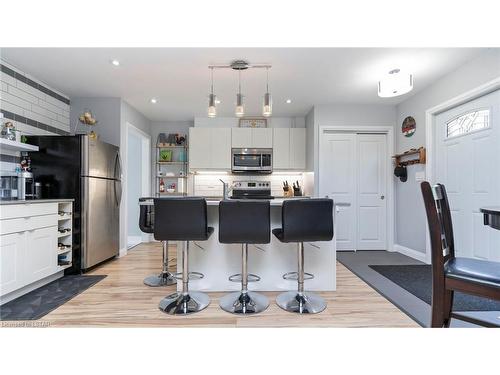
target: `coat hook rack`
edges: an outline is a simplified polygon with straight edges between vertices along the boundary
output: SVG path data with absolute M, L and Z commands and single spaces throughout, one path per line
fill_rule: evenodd
M 393 156 L 394 157 L 396 166 L 406 166 L 416 164 L 425 164 L 426 162 L 426 151 L 425 147 L 421 147 L 417 149 L 411 149 L 400 154 L 397 154 Z M 402 161 L 401 159 L 412 155 L 418 155 L 418 158 L 407 160 Z

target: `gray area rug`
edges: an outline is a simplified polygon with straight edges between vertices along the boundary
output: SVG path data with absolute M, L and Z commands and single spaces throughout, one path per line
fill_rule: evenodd
M 29 320 L 35 320 L 41 318 L 53 310 L 59 307 L 106 277 L 105 275 L 67 275 L 5 304 L 0 307 L 0 321 Z
M 432 270 L 430 265 L 369 265 L 369 267 L 428 304 L 431 305 Z M 500 301 L 464 294 L 459 292 L 455 292 L 453 308 L 454 311 L 500 311 Z

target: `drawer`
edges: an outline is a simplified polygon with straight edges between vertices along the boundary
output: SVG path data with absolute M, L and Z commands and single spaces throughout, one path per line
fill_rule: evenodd
M 58 210 L 58 202 L 52 203 L 26 203 L 18 204 L 0 205 L 0 219 L 3 220 L 5 219 L 22 218 L 34 216 L 45 215 L 57 214 Z
M 58 218 L 58 214 L 53 214 L 51 215 L 45 215 L 22 218 L 7 219 L 0 222 L 0 235 L 4 235 L 6 234 L 34 230 L 40 228 L 49 227 L 53 226 L 57 228 Z

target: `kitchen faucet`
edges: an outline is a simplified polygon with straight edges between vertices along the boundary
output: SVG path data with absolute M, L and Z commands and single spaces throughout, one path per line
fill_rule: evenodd
M 229 184 L 223 180 L 222 179 L 218 179 L 222 182 L 223 186 L 223 198 L 224 200 L 228 199 L 228 197 L 229 193 L 233 190 L 233 186 L 229 187 Z

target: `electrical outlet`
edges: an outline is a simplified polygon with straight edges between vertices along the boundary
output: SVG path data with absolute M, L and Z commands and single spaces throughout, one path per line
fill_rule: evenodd
M 421 172 L 416 172 L 415 175 L 415 181 L 424 181 L 425 179 L 425 171 L 419 171 Z

